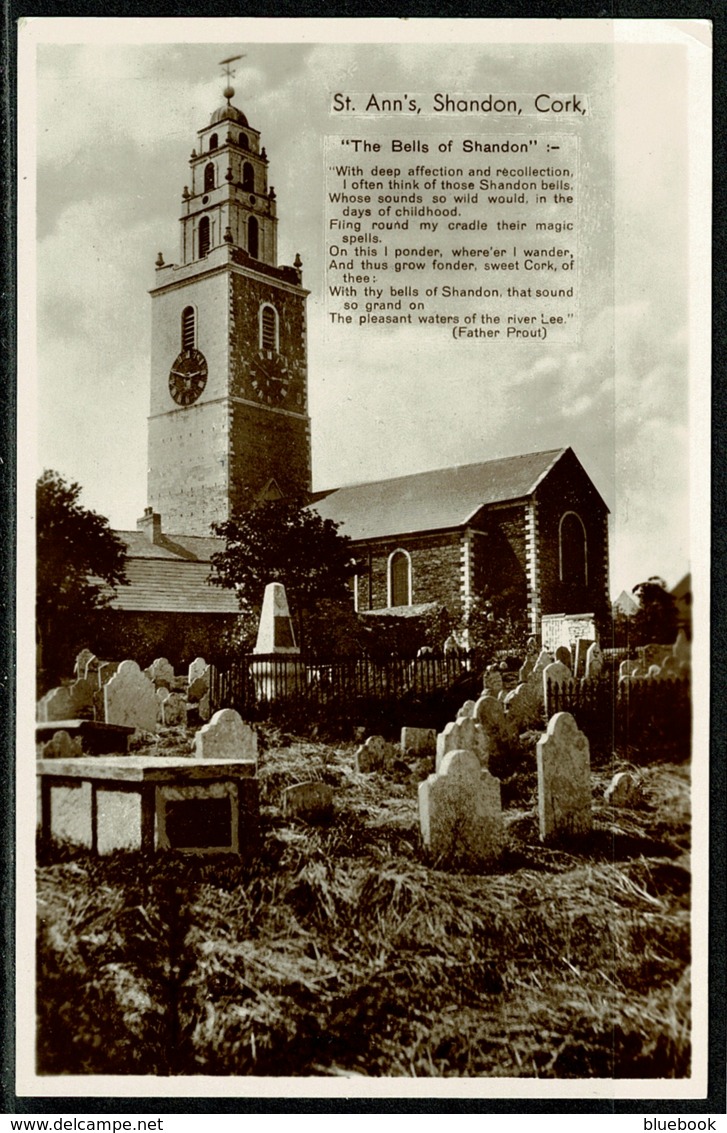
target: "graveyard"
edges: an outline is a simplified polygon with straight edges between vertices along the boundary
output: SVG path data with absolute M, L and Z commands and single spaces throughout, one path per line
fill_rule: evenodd
M 597 646 L 550 654 L 531 643 L 512 679 L 495 663 L 472 675 L 478 698 L 464 700 L 442 728 L 413 724 L 376 735 L 352 718 L 348 737 L 313 737 L 267 718 L 248 722 L 232 707 L 215 704 L 213 675 L 201 657 L 181 676 L 162 657 L 144 672 L 130 659 L 108 665 L 86 650 L 70 683 L 40 701 L 37 731 L 39 802 L 38 926 L 38 1072 L 44 1074 L 580 1078 L 682 1078 L 690 1073 L 690 759 L 688 717 L 652 719 L 647 729 L 593 731 L 595 690 L 611 690 L 611 711 L 623 712 L 626 697 L 661 692 L 652 702 L 663 715 L 689 685 L 689 645 L 681 636 L 673 646 L 648 647 L 629 659 L 608 658 Z M 269 692 L 275 643 L 285 643 L 285 690 L 292 696 L 303 671 L 287 635 L 273 621 L 256 686 Z

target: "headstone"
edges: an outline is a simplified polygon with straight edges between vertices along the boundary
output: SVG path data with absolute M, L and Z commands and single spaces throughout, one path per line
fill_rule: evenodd
M 329 785 L 321 782 L 313 781 L 292 785 L 283 790 L 283 815 L 288 818 L 300 818 L 310 822 L 325 820 L 331 816 L 333 809 L 333 788 Z
M 659 679 L 661 676 L 661 667 L 657 664 L 653 664 L 649 666 L 647 677 L 650 679 Z
M 436 756 L 436 740 L 437 734 L 435 729 L 403 727 L 401 733 L 401 739 L 400 744 L 402 753 L 417 757 Z
M 552 697 L 552 689 L 567 689 L 572 684 L 572 672 L 564 663 L 556 660 L 543 670 L 543 688 L 545 712 L 548 717 L 553 714 Z
M 71 738 L 68 732 L 63 729 L 54 733 L 50 740 L 41 745 L 41 758 L 73 758 L 83 755 L 80 737 Z
M 190 664 L 188 670 L 188 684 L 191 685 L 196 679 L 204 674 L 208 667 L 205 659 L 201 657 L 197 657 Z
M 113 661 L 101 663 L 97 672 L 99 688 L 103 688 L 111 679 L 115 675 L 119 668 L 120 663 Z
M 496 862 L 503 850 L 504 838 L 499 781 L 483 768 L 473 751 L 455 750 L 446 754 L 438 772 L 419 784 L 418 794 L 420 827 L 423 843 L 437 864 L 474 868 L 486 867 Z
M 682 663 L 691 664 L 691 646 L 683 629 L 678 632 L 677 638 L 672 648 L 672 654 L 678 663 Z
M 598 642 L 593 642 L 587 650 L 585 668 L 585 678 L 589 680 L 596 679 L 600 676 L 604 662 L 604 657 Z
M 255 649 L 255 653 L 271 654 L 275 653 L 288 654 L 298 654 L 300 650 L 296 642 L 293 624 L 284 587 L 280 582 L 268 583 L 265 589 Z
M 555 650 L 555 661 L 565 665 L 568 669 L 572 671 L 572 661 L 571 650 L 567 646 L 561 645 Z
M 392 765 L 395 760 L 399 758 L 401 753 L 396 746 L 388 743 L 380 736 L 369 736 L 363 745 L 358 748 L 354 757 L 354 768 L 359 773 L 369 773 L 383 769 L 388 765 Z
M 612 806 L 621 807 L 628 807 L 636 805 L 641 800 L 641 790 L 639 778 L 630 772 L 625 771 L 615 774 L 604 794 L 605 801 Z
M 242 720 L 241 716 L 233 709 L 226 708 L 217 711 L 209 722 L 202 726 L 196 734 L 194 741 L 194 752 L 197 759 L 217 760 L 257 761 L 257 736 L 254 730 Z
M 65 720 L 73 718 L 73 704 L 71 694 L 68 686 L 60 686 L 50 690 L 37 704 L 37 720 L 42 721 Z
M 661 667 L 662 676 L 675 677 L 679 675 L 680 671 L 680 663 L 676 656 L 672 654 L 664 658 Z
M 471 718 L 473 715 L 475 704 L 475 700 L 466 700 L 457 713 L 457 719 Z
M 506 717 L 503 702 L 491 696 L 484 696 L 479 699 L 476 705 L 474 719 L 481 728 L 487 738 L 488 757 L 490 761 L 495 753 L 499 754 L 515 737 L 513 723 Z
M 488 666 L 483 676 L 483 691 L 495 697 L 499 696 L 503 689 L 503 683 L 502 674 L 500 670 L 493 666 Z
M 520 683 L 506 695 L 503 701 L 508 720 L 514 731 L 519 733 L 542 724 L 542 710 L 537 696 L 529 683 Z
M 125 660 L 119 666 L 117 671 L 104 687 L 105 723 L 132 726 L 139 731 L 156 732 L 158 703 L 153 684 L 140 669 L 137 663 L 131 660 Z
M 187 699 L 192 703 L 198 703 L 209 692 L 210 678 L 210 667 L 206 666 L 204 670 L 197 675 L 194 680 L 190 682 L 187 694 Z
M 479 723 L 472 717 L 464 717 L 446 725 L 444 731 L 437 736 L 436 747 L 436 766 L 438 770 L 447 754 L 454 750 L 467 750 L 474 753 L 482 767 L 487 767 L 489 758 L 489 742 L 487 734 Z M 499 702 L 492 700 L 495 705 Z
M 589 638 L 579 638 L 575 644 L 575 655 L 573 671 L 574 678 L 582 679 L 586 673 L 586 659 L 588 651 L 595 641 Z
M 523 683 L 527 681 L 531 675 L 536 662 L 539 651 L 535 637 L 530 637 L 527 643 L 525 660 L 519 671 L 518 677 L 519 683 Z
M 635 664 L 633 660 L 627 659 L 622 661 L 619 666 L 619 678 L 626 676 L 630 676 Z
M 94 694 L 96 690 L 92 681 L 84 677 L 80 677 L 68 687 L 71 703 L 71 710 L 68 717 L 75 718 L 89 718 L 94 716 Z
M 186 698 L 180 694 L 175 692 L 170 692 L 161 702 L 162 723 L 165 727 L 174 727 L 186 725 Z
M 158 689 L 160 687 L 172 688 L 175 678 L 174 668 L 166 658 L 158 658 L 153 661 L 151 666 L 146 670 L 146 674 Z
M 529 678 L 528 678 L 540 706 L 544 704 L 543 685 L 543 681 L 542 674 L 547 666 L 554 662 L 554 656 L 547 651 L 542 649 L 537 659 Z
M 200 699 L 197 706 L 199 719 L 204 722 L 210 721 L 211 717 L 210 697 L 209 690 Z
M 97 659 L 90 649 L 83 649 L 76 657 L 74 665 L 74 672 L 75 676 L 85 678 L 87 674 L 87 668 L 89 663 Z
M 559 712 L 550 719 L 546 732 L 537 743 L 538 800 L 540 839 L 545 841 L 562 836 L 570 837 L 584 835 L 590 831 L 592 823 L 589 743 L 586 736 L 580 732 L 573 717 L 568 712 Z

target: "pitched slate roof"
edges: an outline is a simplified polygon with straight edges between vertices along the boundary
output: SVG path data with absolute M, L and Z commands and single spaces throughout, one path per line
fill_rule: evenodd
M 153 544 L 143 532 L 131 531 L 116 532 L 127 544 L 125 571 L 129 585 L 118 588 L 111 602 L 112 608 L 125 611 L 197 614 L 235 614 L 239 611 L 234 591 L 209 584 L 211 554 L 225 545 L 223 540 L 190 536 L 162 536 L 160 542 Z
M 460 527 L 470 521 L 483 506 L 521 499 L 532 494 L 539 483 L 568 449 L 558 449 L 442 469 L 373 482 L 341 487 L 319 495 L 311 505 L 321 516 L 341 523 L 341 533 L 358 540 Z

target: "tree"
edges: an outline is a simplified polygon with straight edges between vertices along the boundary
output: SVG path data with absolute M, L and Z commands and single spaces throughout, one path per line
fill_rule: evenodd
M 257 503 L 225 522 L 214 525 L 214 532 L 225 540 L 225 549 L 212 555 L 211 583 L 236 590 L 241 612 L 242 646 L 252 644 L 251 624 L 261 608 L 265 588 L 268 583 L 278 581 L 284 585 L 293 617 L 297 621 L 299 633 L 307 618 L 313 621 L 315 609 L 324 603 L 347 609 L 352 605 L 348 582 L 356 570 L 349 537 L 339 534 L 338 524 L 305 507 L 302 500 L 288 498 Z
M 675 598 L 668 592 L 665 580 L 653 575 L 647 581 L 639 583 L 631 589 L 639 602 L 639 607 L 631 620 L 631 643 L 635 645 L 655 644 L 672 644 L 676 639 L 678 628 L 678 613 Z
M 110 528 L 107 519 L 83 507 L 78 500 L 82 490 L 78 483 L 67 483 L 57 472 L 45 470 L 36 487 L 37 563 L 36 602 L 39 682 L 43 688 L 49 687 L 65 675 L 70 675 L 70 666 L 75 655 L 83 645 L 91 645 L 97 616 L 107 607 L 116 587 L 126 584 L 124 569 L 126 545 Z
M 519 588 L 515 586 L 493 593 L 487 590 L 472 600 L 460 624 L 460 634 L 466 631 L 469 648 L 475 651 L 482 662 L 492 663 L 497 654 L 506 652 L 519 657 L 523 652 L 528 635 L 528 623 Z

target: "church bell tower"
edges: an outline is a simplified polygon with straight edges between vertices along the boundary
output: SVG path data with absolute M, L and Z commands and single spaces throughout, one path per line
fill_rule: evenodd
M 228 85 L 223 94 L 226 101 L 200 131 L 189 161 L 190 179 L 182 191 L 179 264 L 165 264 L 159 253 L 152 296 L 151 397 L 148 427 L 148 504 L 162 516 L 165 533 L 209 535 L 211 523 L 224 521 L 256 500 L 309 493 L 311 485 L 310 430 L 307 397 L 306 292 L 302 285 L 302 265 L 298 255 L 293 266 L 277 266 L 277 209 L 274 189 L 268 185 L 268 159 L 258 132 L 231 100 L 235 91 Z

